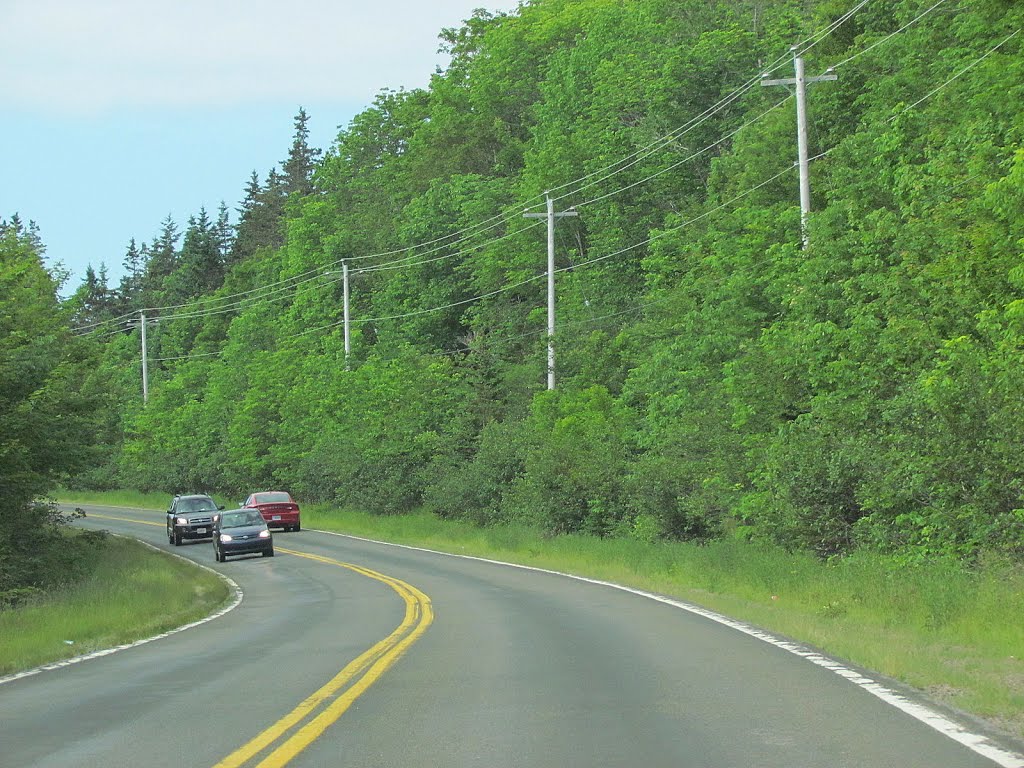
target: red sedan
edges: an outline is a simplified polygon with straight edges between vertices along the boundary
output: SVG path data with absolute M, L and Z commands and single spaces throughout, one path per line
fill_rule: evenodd
M 287 492 L 273 491 L 252 493 L 241 506 L 258 509 L 266 523 L 268 527 L 294 531 L 300 531 L 300 510 L 298 505 Z

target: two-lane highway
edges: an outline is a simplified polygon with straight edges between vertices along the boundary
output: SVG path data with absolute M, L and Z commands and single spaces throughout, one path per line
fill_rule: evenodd
M 201 626 L 114 654 L 0 685 L 0 767 L 85 766 L 209 766 L 222 765 L 485 767 L 645 766 L 745 767 L 983 768 L 1024 765 L 1017 745 L 994 739 L 934 710 L 935 727 L 889 704 L 869 681 L 851 682 L 833 669 L 668 602 L 564 576 L 306 530 L 274 536 L 279 555 L 215 563 L 209 542 L 168 548 L 160 511 L 86 508 L 92 514 L 81 524 L 135 536 L 215 568 L 237 582 L 245 596 L 238 608 Z

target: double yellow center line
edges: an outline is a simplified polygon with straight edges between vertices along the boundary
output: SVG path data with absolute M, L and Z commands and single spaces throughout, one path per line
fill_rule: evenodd
M 392 633 L 355 659 L 326 684 L 304 700 L 289 713 L 246 744 L 216 764 L 213 768 L 238 768 L 277 742 L 281 742 L 257 764 L 256 768 L 275 768 L 285 765 L 313 742 L 351 706 L 426 630 L 433 621 L 433 612 L 429 598 L 421 591 L 403 581 L 363 567 L 321 556 L 278 547 L 281 552 L 345 568 L 388 585 L 405 600 L 406 609 L 403 621 Z M 298 726 L 291 736 L 286 735 Z
M 406 607 L 403 621 L 392 633 L 352 661 L 328 682 L 274 724 L 216 764 L 213 768 L 239 768 L 269 749 L 254 768 L 278 768 L 285 765 L 305 749 L 331 725 L 419 639 L 433 621 L 433 610 L 428 596 L 408 583 L 364 567 L 309 553 L 277 547 L 277 551 L 350 570 L 388 585 L 404 600 Z M 164 524 L 128 518 L 89 513 L 89 517 L 153 525 Z

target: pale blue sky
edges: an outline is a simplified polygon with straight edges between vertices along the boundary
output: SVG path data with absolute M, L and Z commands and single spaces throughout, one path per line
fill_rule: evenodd
M 435 67 L 447 63 L 437 51 L 440 29 L 459 25 L 477 7 L 512 11 L 516 0 L 378 0 L 372 3 L 345 0 L 65 0 L 0 0 L 0 219 L 15 213 L 38 224 L 49 262 L 60 262 L 73 274 L 64 292 L 69 294 L 80 283 L 87 264 L 105 263 L 115 286 L 129 239 L 150 242 L 169 213 L 181 227 L 203 206 L 214 215 L 222 199 L 234 216 L 252 170 L 265 174 L 285 158 L 293 136 L 293 118 L 301 105 L 310 116 L 310 144 L 326 149 L 341 128 L 383 88 L 424 87 Z

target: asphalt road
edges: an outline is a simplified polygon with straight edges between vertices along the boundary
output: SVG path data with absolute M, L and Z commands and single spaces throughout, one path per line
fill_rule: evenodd
M 236 608 L 209 622 L 126 650 L 0 684 L 0 768 L 290 766 L 549 768 L 583 767 L 804 768 L 986 768 L 1024 765 L 1019 746 L 984 735 L 973 725 L 948 715 L 943 722 L 962 729 L 958 741 L 911 716 L 834 671 L 765 641 L 665 602 L 568 577 L 315 532 L 274 533 L 278 555 L 215 562 L 209 542 L 169 547 L 160 512 L 87 507 L 90 516 L 80 524 L 129 534 L 213 568 L 235 580 L 245 596 Z

